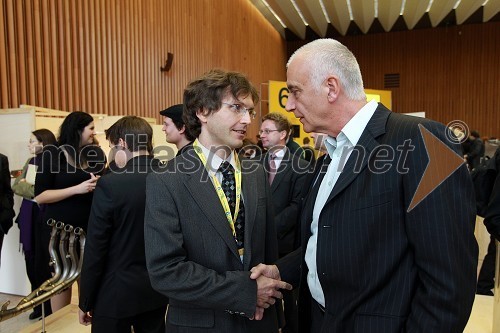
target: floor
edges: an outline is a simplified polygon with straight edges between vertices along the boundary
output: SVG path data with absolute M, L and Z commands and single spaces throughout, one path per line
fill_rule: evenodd
M 15 317 L 8 319 L 4 321 L 0 322 L 0 333 L 8 333 L 19 332 L 21 328 L 26 326 L 33 322 L 28 318 L 31 311 L 27 311 Z M 8 308 L 11 308 L 20 301 L 22 297 L 13 295 L 4 294 L 0 294 L 0 305 L 3 305 L 5 302 L 10 301 Z
M 0 333 L 17 333 L 31 325 L 38 323 L 39 321 L 38 319 L 34 320 L 29 320 L 29 315 L 32 311 L 27 311 L 22 313 L 15 317 L 8 319 L 4 321 L 0 322 Z M 11 302 L 8 307 L 10 309 L 14 306 L 20 301 L 22 297 L 20 296 L 5 294 L 0 293 L 0 307 L 7 301 Z M 78 291 L 76 284 L 74 284 L 73 287 L 71 304 L 78 305 Z M 74 320 L 78 321 L 77 316 Z M 72 333 L 74 331 L 67 331 Z
M 488 296 L 476 295 L 476 297 L 470 319 L 463 333 L 492 333 L 493 300 L 493 296 Z M 60 316 L 51 321 L 49 316 L 46 321 L 46 331 L 51 333 L 62 332 L 80 333 L 81 332 L 90 332 L 90 327 L 86 327 L 78 324 L 77 310 L 76 303 L 77 305 L 76 292 L 74 288 L 72 300 L 72 306 L 61 310 Z M 29 311 L 0 323 L 0 333 L 13 333 L 24 332 L 28 333 L 41 332 L 41 322 L 34 320 L 28 320 L 29 313 Z M 10 300 L 11 304 L 15 304 L 19 301 L 21 297 L 3 294 L 0 294 L 0 304 L 3 304 L 6 300 Z

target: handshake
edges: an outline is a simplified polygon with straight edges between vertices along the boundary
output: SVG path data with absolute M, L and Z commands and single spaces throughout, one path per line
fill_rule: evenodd
M 268 265 L 260 264 L 250 269 L 251 273 L 250 278 L 257 281 L 257 307 L 254 316 L 251 320 L 260 320 L 263 318 L 264 310 L 275 303 L 277 299 L 282 299 L 284 295 L 278 290 L 282 289 L 287 290 L 292 290 L 292 285 L 281 280 L 279 271 L 276 265 Z

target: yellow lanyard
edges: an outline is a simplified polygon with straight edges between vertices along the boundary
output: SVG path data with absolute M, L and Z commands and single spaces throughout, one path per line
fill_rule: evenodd
M 231 215 L 231 211 L 225 194 L 218 180 L 215 176 L 215 173 L 211 175 L 207 166 L 207 161 L 197 138 L 193 143 L 194 150 L 202 162 L 210 176 L 224 211 L 229 224 L 232 231 L 233 236 L 236 241 L 236 233 L 234 223 L 238 215 L 241 198 L 241 173 L 239 160 L 236 154 L 234 154 L 236 167 L 235 170 L 236 192 L 236 204 L 235 208 L 234 217 Z M 243 254 L 243 249 L 238 250 L 240 256 L 244 255 Z

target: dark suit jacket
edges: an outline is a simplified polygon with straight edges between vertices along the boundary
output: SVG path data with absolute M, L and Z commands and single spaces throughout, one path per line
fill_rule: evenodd
M 262 167 L 256 163 L 242 163 L 242 192 L 245 210 L 244 262 L 240 260 L 232 233 L 222 207 L 208 173 L 192 148 L 167 163 L 167 170 L 161 174 L 151 174 L 147 180 L 147 197 L 145 221 L 145 231 L 147 263 L 153 287 L 168 297 L 170 302 L 167 317 L 167 332 L 196 332 L 200 331 L 215 332 L 278 332 L 276 305 L 265 309 L 263 321 L 251 321 L 247 318 L 253 316 L 256 306 L 257 284 L 249 278 L 251 268 L 259 263 L 273 263 L 277 258 L 276 236 L 266 176 Z
M 94 314 L 114 318 L 122 318 L 132 316 L 166 306 L 168 302 L 167 298 L 155 291 L 151 285 L 146 266 L 144 238 L 144 221 L 146 177 L 149 172 L 158 168 L 158 160 L 145 156 L 138 156 L 128 161 L 127 165 L 122 169 L 116 169 L 107 173 L 98 180 L 94 194 L 90 217 L 80 284 L 80 297 L 79 306 L 84 312 L 93 310 Z
M 474 298 L 478 249 L 474 234 L 475 206 L 471 179 L 466 167 L 462 165 L 411 211 L 407 211 L 428 162 L 428 157 L 418 125 L 420 123 L 459 155 L 459 149 L 446 140 L 446 127 L 433 121 L 392 113 L 383 106 L 379 105 L 346 164 L 319 217 L 317 252 L 317 269 L 326 301 L 326 313 L 321 332 L 379 333 L 404 332 L 462 332 L 467 322 Z M 303 268 L 299 300 L 302 332 L 310 332 L 310 307 L 315 305 L 306 282 L 307 267 L 304 261 L 304 253 L 299 250 L 277 262 L 284 281 L 293 280 L 301 263 Z M 318 186 L 314 186 L 305 201 L 302 217 L 302 248 L 304 252 L 310 235 L 310 225 Z M 390 159 L 395 162 L 375 162 L 375 152 L 380 152 L 384 160 Z
M 467 162 L 469 165 L 470 171 L 478 166 L 479 166 L 482 157 L 484 157 L 485 149 L 485 145 L 483 141 L 479 138 L 475 138 L 477 139 L 472 140 L 470 144 L 469 152 L 467 154 Z
M 500 148 L 498 148 L 493 158 L 495 159 L 496 177 L 490 197 L 485 216 L 484 223 L 488 230 L 490 234 L 500 241 Z
M 271 187 L 272 202 L 275 215 L 275 222 L 278 240 L 278 247 L 280 256 L 291 252 L 298 247 L 296 240 L 296 236 L 298 229 L 302 200 L 306 193 L 305 181 L 308 175 L 310 169 L 309 164 L 306 160 L 290 154 L 289 150 L 287 150 L 281 162 Z M 269 171 L 269 154 L 266 154 L 262 161 L 267 176 Z
M 11 188 L 11 178 L 10 174 L 8 158 L 4 155 L 0 153 L 0 234 L 7 234 L 8 230 L 12 227 L 13 223 L 13 219 L 15 215 L 13 208 L 14 203 L 13 192 Z

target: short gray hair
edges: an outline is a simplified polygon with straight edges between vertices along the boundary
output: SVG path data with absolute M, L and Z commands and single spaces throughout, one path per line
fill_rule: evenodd
M 317 91 L 328 75 L 334 75 L 338 77 L 347 97 L 352 100 L 366 100 L 366 95 L 364 91 L 363 82 L 358 62 L 352 52 L 345 46 L 336 40 L 332 39 L 318 39 L 301 47 L 292 54 L 287 63 L 287 68 L 297 55 L 305 55 L 311 68 L 310 73 L 310 80 Z

